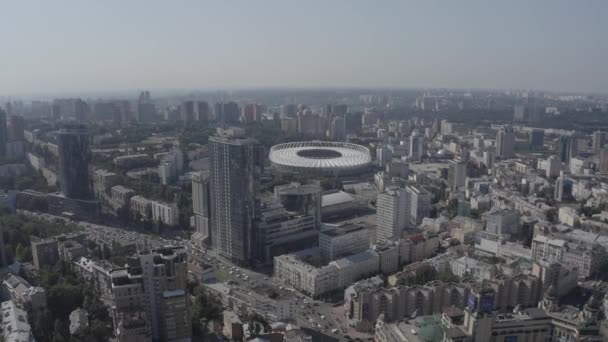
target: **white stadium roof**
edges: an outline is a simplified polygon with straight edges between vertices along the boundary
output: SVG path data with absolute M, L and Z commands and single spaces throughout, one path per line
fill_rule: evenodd
M 306 172 L 335 174 L 343 172 L 348 173 L 358 172 L 366 170 L 371 162 L 371 157 L 368 149 L 363 146 L 349 143 L 339 142 L 317 141 L 309 141 L 305 142 L 295 142 L 276 145 L 272 147 L 269 154 L 269 158 L 274 168 L 280 171 L 297 172 Z

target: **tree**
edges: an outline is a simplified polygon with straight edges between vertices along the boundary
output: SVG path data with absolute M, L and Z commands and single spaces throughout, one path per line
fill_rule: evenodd
M 51 314 L 48 308 L 39 308 L 31 312 L 30 322 L 32 323 L 32 330 L 34 335 L 38 341 L 48 341 L 52 340 L 53 322 L 51 318 Z
M 547 209 L 545 212 L 545 216 L 548 222 L 549 221 L 551 223 L 557 223 L 558 219 L 558 210 L 555 208 L 550 208 L 552 209 Z
M 53 317 L 66 319 L 72 311 L 83 305 L 83 297 L 81 288 L 67 283 L 62 284 L 59 284 L 50 288 L 48 292 L 47 299 L 48 306 L 53 314 Z
M 194 291 L 195 296 L 193 301 L 192 312 L 192 318 L 193 336 L 201 336 L 202 333 L 200 324 L 201 320 L 207 321 L 218 320 L 222 319 L 222 307 L 217 297 L 211 296 L 202 286 L 198 286 Z

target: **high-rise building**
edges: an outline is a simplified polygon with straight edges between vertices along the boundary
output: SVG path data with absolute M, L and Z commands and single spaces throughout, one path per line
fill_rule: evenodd
M 514 121 L 519 122 L 525 121 L 526 117 L 526 107 L 522 104 L 518 104 L 514 105 Z
M 57 138 L 59 154 L 59 180 L 62 192 L 67 197 L 71 199 L 79 199 L 86 200 L 92 198 L 92 193 L 89 172 L 89 163 L 91 159 L 91 153 L 89 147 L 89 136 L 87 130 L 83 128 L 71 128 L 69 129 L 63 129 L 58 133 Z
M 487 169 L 492 169 L 494 165 L 495 159 L 495 153 L 492 151 L 484 151 L 483 154 L 483 163 Z
M 402 188 L 390 188 L 386 192 L 378 194 L 376 206 L 376 241 L 382 241 L 400 237 L 403 230 L 406 226 L 408 220 L 409 208 L 407 200 L 406 190 Z
M 599 163 L 598 167 L 600 172 L 604 173 L 608 172 L 608 148 L 605 147 L 600 150 L 599 155 Z
M 196 101 L 184 101 L 180 106 L 180 117 L 179 119 L 184 122 L 192 122 L 197 120 L 198 119 L 198 115 L 197 111 L 198 107 Z
M 262 119 L 263 109 L 261 105 L 255 103 L 251 103 L 242 107 L 240 119 L 242 123 L 247 123 L 257 121 L 261 121 Z
M 145 324 L 137 324 L 138 336 L 151 336 L 153 341 L 189 341 L 192 333 L 191 328 L 190 298 L 186 290 L 188 269 L 187 252 L 183 247 L 166 247 L 157 250 L 141 253 L 133 257 L 127 258 L 127 267 L 110 271 L 112 299 L 112 315 L 116 327 L 129 327 L 131 318 L 136 317 L 143 319 Z M 121 335 L 134 332 L 117 330 L 117 335 L 120 341 L 128 341 Z
M 282 108 L 281 116 L 282 118 L 287 117 L 294 117 L 297 115 L 298 107 L 297 105 L 293 104 L 286 104 L 288 105 L 283 105 Z
M 424 140 L 424 136 L 419 134 L 417 130 L 414 130 L 410 138 L 409 155 L 409 159 L 413 161 L 420 161 L 424 154 L 425 143 Z
M 390 149 L 386 146 L 381 146 L 383 147 L 378 147 L 376 150 L 376 154 L 377 164 L 379 167 L 384 168 L 392 161 L 393 157 L 392 150 Z
M 550 156 L 545 162 L 545 171 L 546 177 L 558 177 L 560 172 L 561 166 L 561 162 L 558 158 L 554 156 Z
M 573 137 L 564 135 L 559 138 L 558 149 L 558 155 L 561 161 L 567 163 L 569 162 L 571 158 L 576 156 L 578 152 L 577 140 Z
M 53 116 L 56 120 L 73 121 L 81 122 L 85 121 L 90 110 L 90 109 L 87 103 L 81 99 L 77 98 L 70 98 L 66 99 L 55 99 L 53 102 L 52 112 Z
M 346 122 L 343 116 L 336 116 L 332 119 L 329 130 L 329 138 L 335 141 L 345 141 L 346 139 Z
M 496 156 L 505 159 L 512 157 L 514 153 L 515 139 L 515 135 L 513 129 L 510 127 L 503 127 L 498 131 L 496 139 Z
M 7 126 L 7 115 L 5 111 L 1 109 L 0 110 L 0 156 L 5 156 L 6 152 L 6 143 L 8 139 Z
M 244 138 L 241 130 L 235 129 L 228 130 L 218 129 L 218 134 L 209 139 L 210 161 L 211 217 L 211 226 L 212 246 L 221 256 L 225 257 L 238 264 L 249 264 L 254 256 L 255 237 L 254 230 L 254 221 L 256 217 L 256 187 L 257 179 L 261 166 L 261 154 L 260 147 L 255 140 Z
M 423 219 L 430 216 L 431 202 L 431 194 L 427 190 L 422 187 L 418 186 L 411 185 L 406 187 L 406 198 L 407 204 L 409 208 L 409 225 L 415 226 L 421 223 Z
M 297 125 L 298 133 L 304 134 L 317 135 L 322 134 L 324 131 L 322 118 L 318 115 L 314 114 L 311 111 L 307 110 L 303 112 L 305 113 L 298 114 L 297 119 Z
M 592 136 L 592 148 L 594 153 L 599 153 L 600 151 L 604 146 L 606 142 L 607 138 L 607 132 L 597 131 L 595 131 Z
M 209 177 L 209 173 L 198 172 L 193 174 L 192 179 L 192 196 L 194 220 L 196 232 L 192 237 L 192 241 L 200 248 L 204 243 L 209 244 L 211 238 L 210 234 L 209 223 L 211 208 L 211 201 Z
M 157 115 L 156 108 L 154 104 L 151 99 L 150 91 L 144 91 L 140 93 L 137 105 L 137 116 L 136 118 L 138 122 L 152 122 L 157 119 Z
M 24 129 L 25 127 L 24 122 L 24 118 L 21 116 L 14 115 L 10 117 L 8 124 L 8 141 L 24 141 Z
M 539 149 L 543 147 L 544 143 L 544 130 L 540 129 L 535 129 L 530 132 L 530 137 L 529 135 L 530 141 L 530 148 L 534 150 L 535 149 Z
M 215 103 L 215 116 L 217 121 L 223 126 L 228 125 L 235 124 L 239 122 L 240 114 L 240 110 L 238 104 L 234 102 L 229 102 L 225 103 Z
M 448 177 L 448 185 L 453 188 L 461 188 L 465 186 L 466 179 L 467 175 L 467 163 L 461 160 L 449 160 Z

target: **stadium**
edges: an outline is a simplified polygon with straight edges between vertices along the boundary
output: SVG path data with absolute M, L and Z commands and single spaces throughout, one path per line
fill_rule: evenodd
M 353 176 L 368 172 L 371 161 L 370 151 L 366 147 L 354 144 L 341 142 L 315 141 L 307 141 L 305 142 L 294 142 L 281 144 L 273 146 L 270 151 L 269 157 L 273 170 L 280 173 L 296 173 L 308 175 L 323 176 Z

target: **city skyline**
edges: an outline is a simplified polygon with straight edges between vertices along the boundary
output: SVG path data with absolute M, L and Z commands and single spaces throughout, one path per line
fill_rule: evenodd
M 423 2 L 386 2 L 381 6 L 364 2 L 311 2 L 292 4 L 273 2 L 264 6 L 245 2 L 213 3 L 183 2 L 180 7 L 154 1 L 142 2 L 86 4 L 63 0 L 60 5 L 53 3 L 24 4 L 12 3 L 3 6 L 10 15 L 0 24 L 3 32 L 13 32 L 2 39 L 6 55 L 1 96 L 19 96 L 33 94 L 63 94 L 129 91 L 139 89 L 164 89 L 321 88 L 417 88 L 528 89 L 551 91 L 608 93 L 608 70 L 604 62 L 608 57 L 608 49 L 600 43 L 607 24 L 602 19 L 608 4 L 597 1 L 586 2 L 584 6 L 563 1 L 497 4 L 470 1 L 463 3 Z

